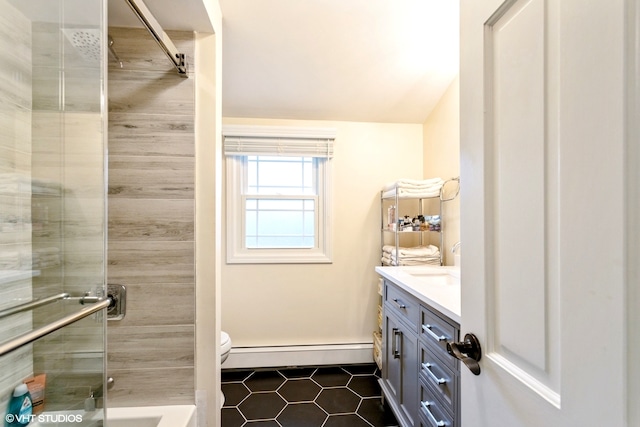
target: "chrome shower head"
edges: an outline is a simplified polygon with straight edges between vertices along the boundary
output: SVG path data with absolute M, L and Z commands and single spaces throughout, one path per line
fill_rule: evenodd
M 75 28 L 63 28 L 62 31 L 73 47 L 74 46 L 82 58 L 88 62 L 94 62 L 99 63 L 101 58 L 101 33 L 99 29 Z

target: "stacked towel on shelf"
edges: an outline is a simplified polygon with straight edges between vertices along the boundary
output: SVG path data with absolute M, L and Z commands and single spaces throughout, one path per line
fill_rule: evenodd
M 395 196 L 397 191 L 398 197 L 406 197 L 421 198 L 438 197 L 444 182 L 441 178 L 433 178 L 424 180 L 402 179 L 395 182 L 385 185 L 383 189 L 383 198 Z
M 404 266 L 428 264 L 436 265 L 440 265 L 440 252 L 437 246 L 431 245 L 406 248 L 404 247 L 399 247 L 396 254 L 396 247 L 391 245 L 384 245 L 382 252 L 382 264 L 388 266 Z

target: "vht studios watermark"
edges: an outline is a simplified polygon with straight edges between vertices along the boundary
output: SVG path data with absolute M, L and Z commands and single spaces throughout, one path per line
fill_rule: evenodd
M 32 422 L 37 421 L 41 423 L 80 423 L 84 420 L 82 414 L 39 414 L 21 415 L 7 414 L 5 417 L 5 421 L 9 424 L 17 422 L 23 425 Z

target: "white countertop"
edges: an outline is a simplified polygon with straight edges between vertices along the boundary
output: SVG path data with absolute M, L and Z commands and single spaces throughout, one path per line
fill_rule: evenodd
M 461 323 L 460 279 L 460 272 L 459 267 L 417 265 L 415 266 L 385 267 L 381 266 L 375 267 L 375 271 L 382 276 L 398 285 L 399 287 L 459 324 Z

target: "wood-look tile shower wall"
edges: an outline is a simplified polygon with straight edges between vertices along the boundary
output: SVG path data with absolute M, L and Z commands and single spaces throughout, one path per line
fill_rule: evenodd
M 31 269 L 30 264 L 32 251 L 31 232 L 31 189 L 29 183 L 31 172 L 31 119 L 32 101 L 31 71 L 32 67 L 31 52 L 31 23 L 6 1 L 0 0 L 0 50 L 3 54 L 3 63 L 0 69 L 0 277 L 0 308 L 5 309 L 32 298 L 32 279 L 29 274 L 17 274 Z M 33 372 L 32 349 L 28 346 L 0 358 L 0 405 L 3 415 L 14 387 Z M 23 313 L 3 319 L 0 331 L 0 343 L 19 335 L 32 329 L 32 323 L 30 313 Z
M 144 29 L 108 28 L 116 50 L 123 63 L 122 69 L 110 55 L 108 83 L 109 111 L 108 282 L 127 285 L 127 314 L 124 320 L 108 324 L 108 375 L 115 379 L 115 385 L 108 393 L 109 404 L 115 406 L 194 404 L 195 289 L 194 226 L 194 126 L 195 106 L 193 73 L 188 79 L 178 76 L 168 59 Z M 168 32 L 178 49 L 187 54 L 190 65 L 194 64 L 194 35 L 190 32 Z

